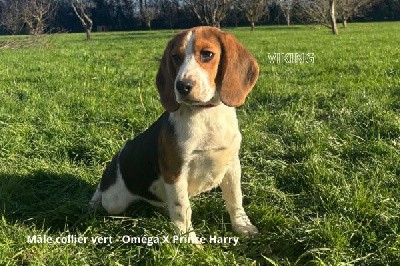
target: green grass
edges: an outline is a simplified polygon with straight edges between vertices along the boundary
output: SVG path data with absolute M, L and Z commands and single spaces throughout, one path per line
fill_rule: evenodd
M 27 244 L 27 235 L 48 235 L 54 237 L 70 235 L 93 237 L 98 236 L 171 236 L 174 230 L 167 216 L 144 203 L 135 204 L 123 216 L 111 217 L 102 211 L 91 213 L 87 211 L 87 203 L 95 189 L 105 164 L 124 142 L 149 126 L 163 112 L 155 87 L 155 76 L 160 58 L 167 41 L 175 34 L 171 31 L 127 32 L 94 34 L 92 42 L 86 42 L 83 34 L 62 34 L 45 37 L 33 43 L 23 36 L 18 40 L 29 44 L 0 50 L 0 265 L 104 265 L 255 265 L 400 265 L 400 44 L 399 22 L 391 23 L 351 24 L 337 36 L 332 36 L 329 31 L 301 26 L 287 27 L 261 27 L 252 33 L 248 28 L 230 29 L 257 58 L 261 69 L 260 79 L 245 105 L 237 110 L 244 141 L 241 152 L 244 204 L 250 218 L 260 229 L 260 235 L 252 238 L 241 237 L 237 246 L 205 244 L 203 251 L 185 244 L 157 244 L 150 246 L 117 242 L 110 244 Z M 192 199 L 194 226 L 199 236 L 232 236 L 230 222 L 220 193 L 216 190 Z M 267 54 L 274 53 L 314 53 L 315 64 L 276 64 L 269 62 Z M 0 37 L 0 44 L 13 39 L 9 37 Z

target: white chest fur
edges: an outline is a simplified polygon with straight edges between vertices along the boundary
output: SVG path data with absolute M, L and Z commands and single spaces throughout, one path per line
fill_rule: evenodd
M 182 105 L 180 109 L 176 112 L 172 113 L 170 118 L 174 125 L 179 147 L 180 147 L 183 158 L 183 163 L 181 177 L 188 179 L 188 190 L 189 196 L 193 196 L 219 185 L 227 170 L 237 156 L 240 147 L 241 137 L 238 126 L 235 109 L 222 104 L 211 108 L 195 108 Z

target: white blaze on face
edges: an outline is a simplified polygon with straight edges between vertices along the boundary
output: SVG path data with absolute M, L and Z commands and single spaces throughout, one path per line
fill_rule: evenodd
M 205 103 L 210 101 L 213 97 L 215 93 L 215 88 L 212 88 L 211 83 L 209 80 L 209 73 L 202 68 L 196 60 L 196 54 L 194 42 L 195 35 L 191 30 L 186 37 L 185 53 L 182 64 L 179 69 L 178 73 L 175 80 L 175 93 L 177 102 L 180 103 L 185 102 L 189 104 L 194 103 Z M 191 81 L 193 84 L 193 88 L 191 92 L 186 96 L 180 95 L 176 88 L 176 82 L 181 80 L 182 81 Z

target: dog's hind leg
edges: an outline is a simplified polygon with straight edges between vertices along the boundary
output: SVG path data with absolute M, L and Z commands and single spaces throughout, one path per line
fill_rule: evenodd
M 118 171 L 117 175 L 116 182 L 105 190 L 106 191 L 101 191 L 101 202 L 104 209 L 110 214 L 119 214 L 125 211 L 128 207 L 134 200 L 138 199 L 138 197 L 130 192 L 126 186 L 119 171 Z

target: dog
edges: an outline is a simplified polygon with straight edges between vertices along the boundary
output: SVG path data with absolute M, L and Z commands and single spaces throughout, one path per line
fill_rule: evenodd
M 253 235 L 258 233 L 257 229 L 250 221 L 242 205 L 242 193 L 240 185 L 241 169 L 239 158 L 239 150 L 242 136 L 239 130 L 235 107 L 242 105 L 258 79 L 259 68 L 255 59 L 232 34 L 226 33 L 216 28 L 203 26 L 190 29 L 177 34 L 168 44 L 162 57 L 156 79 L 156 83 L 161 102 L 166 111 L 145 131 L 127 143 L 114 157 L 103 173 L 101 181 L 91 200 L 92 207 L 101 204 L 108 213 L 113 214 L 122 213 L 134 200 L 144 200 L 156 206 L 167 206 L 171 219 L 178 234 L 186 234 L 194 244 L 197 240 L 191 221 L 191 210 L 189 198 L 220 185 L 234 232 L 244 235 Z

